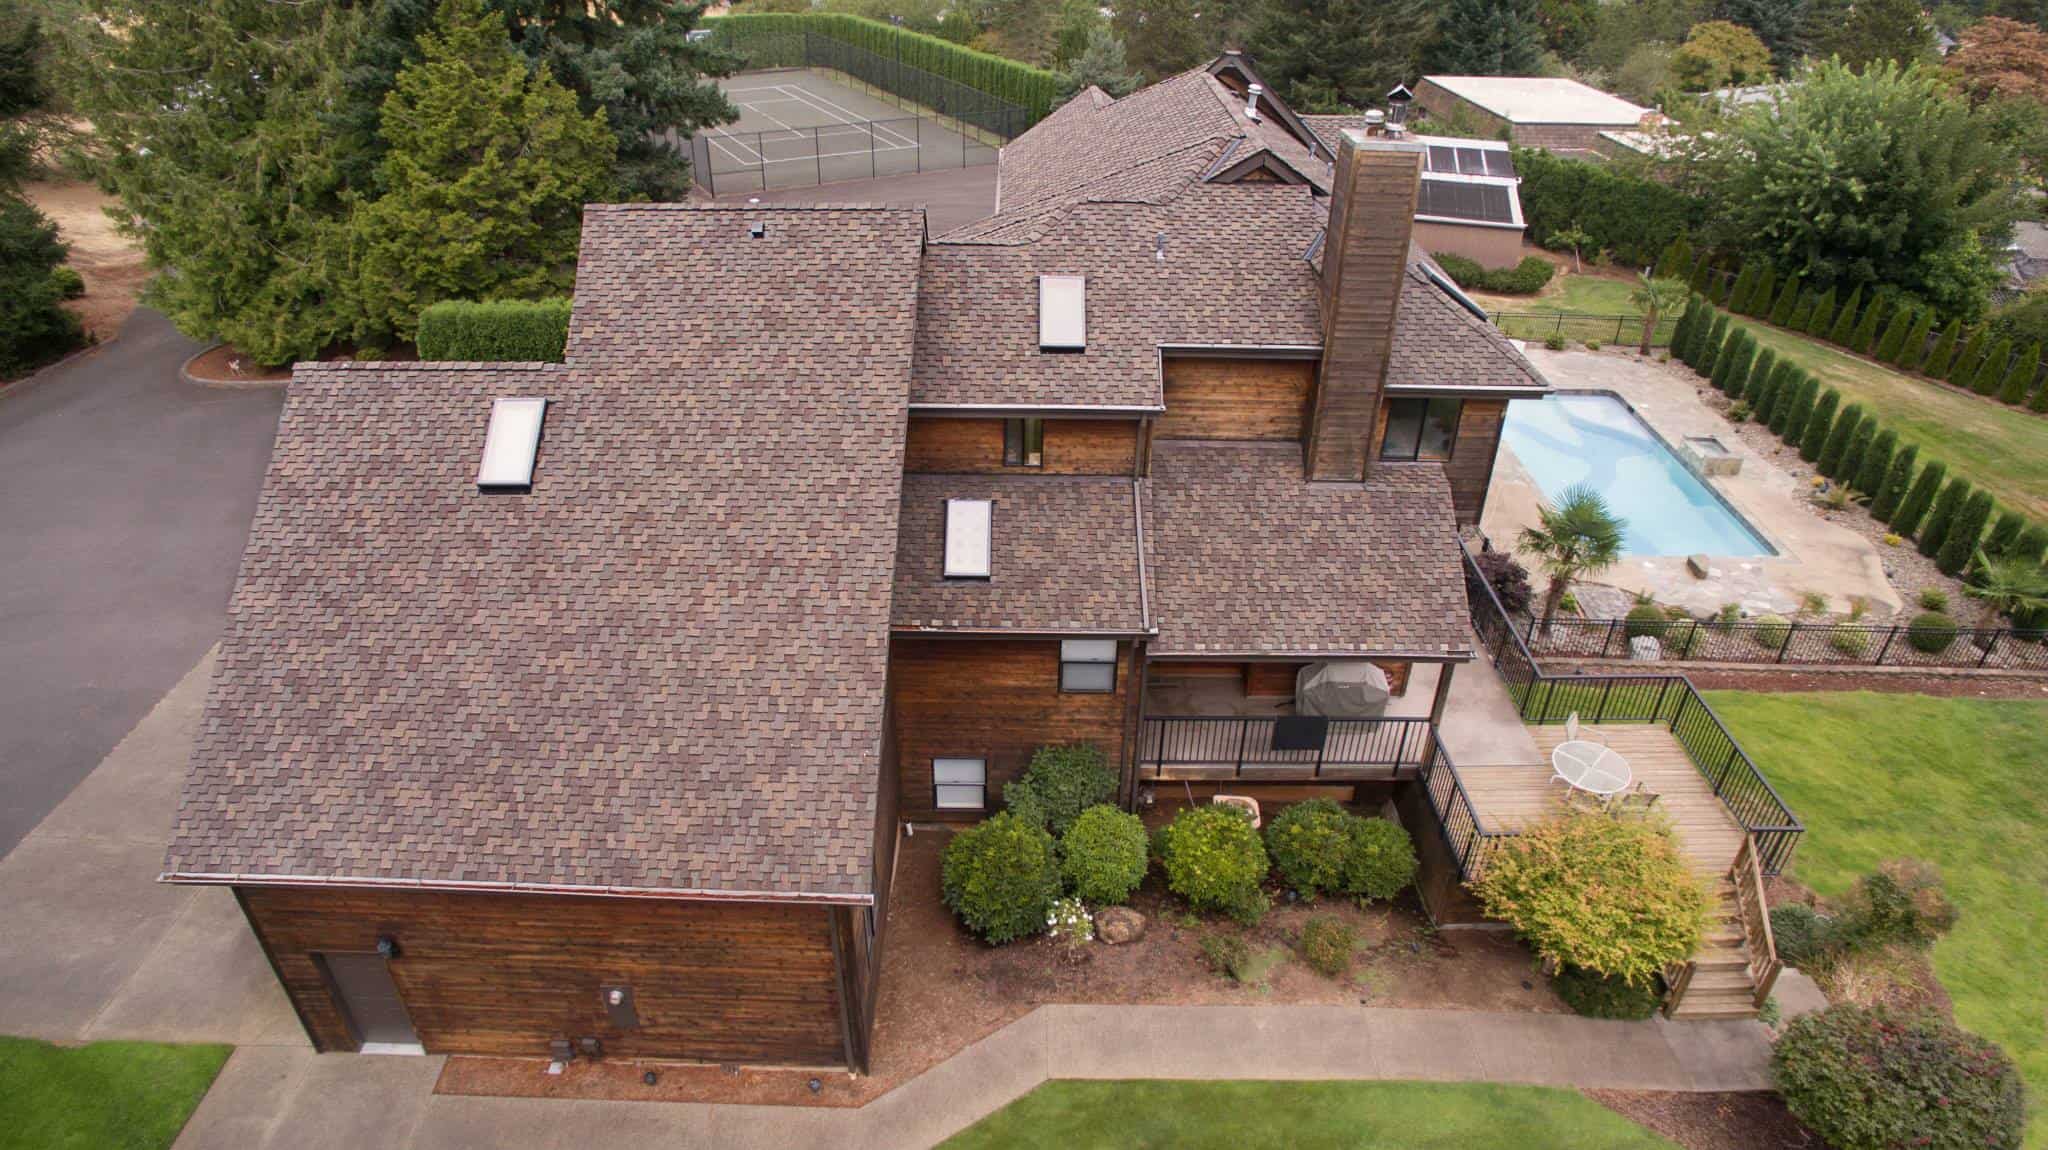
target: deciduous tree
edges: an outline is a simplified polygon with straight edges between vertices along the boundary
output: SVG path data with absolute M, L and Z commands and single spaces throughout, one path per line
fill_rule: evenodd
M 1771 69 L 1771 54 L 1762 41 L 1751 29 L 1723 20 L 1712 20 L 1695 25 L 1684 43 L 1671 58 L 1672 76 L 1680 84 L 1691 91 L 1703 91 L 1728 85 L 1741 85 L 1768 79 Z

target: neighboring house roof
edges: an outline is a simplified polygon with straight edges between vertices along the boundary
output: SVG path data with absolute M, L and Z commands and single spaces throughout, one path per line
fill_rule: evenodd
M 1566 78 L 1432 75 L 1423 79 L 1513 124 L 1550 124 L 1636 126 L 1653 111 L 1577 81 Z
M 1135 482 L 1126 476 L 912 475 L 904 478 L 896 553 L 893 625 L 898 628 L 1043 632 L 1095 632 L 1142 633 L 1147 627 L 1137 547 L 1138 499 Z M 944 578 L 945 502 L 949 499 L 987 499 L 993 501 L 990 578 L 970 580 Z
M 586 212 L 570 366 L 421 364 L 298 367 L 230 608 L 216 679 L 165 866 L 171 877 L 714 893 L 865 899 L 871 879 L 894 551 L 923 215 L 914 210 L 602 206 Z M 493 398 L 549 399 L 531 492 L 483 495 L 475 483 Z
M 1150 649 L 1159 656 L 1354 656 L 1362 653 L 1427 655 L 1469 654 L 1471 642 L 1449 487 L 1441 466 L 1377 462 L 1365 483 L 1308 483 L 1299 444 L 1159 441 L 1153 448 L 1145 531 L 1157 636 Z
M 2048 225 L 2037 221 L 2021 221 L 2014 224 L 2012 238 L 2007 247 L 2007 280 L 1995 294 L 1999 298 L 1997 302 L 2005 302 L 2025 292 L 2030 285 L 2048 275 Z

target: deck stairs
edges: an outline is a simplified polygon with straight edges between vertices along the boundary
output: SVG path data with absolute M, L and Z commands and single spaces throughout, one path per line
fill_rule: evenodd
M 1781 966 L 1770 931 L 1767 907 L 1753 849 L 1746 841 L 1730 871 L 1718 877 L 1711 890 L 1707 928 L 1701 945 L 1690 961 L 1666 973 L 1670 988 L 1666 1008 L 1668 1016 L 1678 1020 L 1754 1018 L 1767 999 Z

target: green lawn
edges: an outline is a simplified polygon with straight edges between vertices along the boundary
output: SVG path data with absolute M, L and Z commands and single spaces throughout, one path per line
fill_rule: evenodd
M 131 1042 L 102 1042 L 79 1047 L 60 1047 L 36 1040 L 0 1037 L 0 1150 L 160 1150 L 171 1145 L 233 1048 L 219 1045 L 179 1046 Z
M 1960 913 L 1959 925 L 1934 950 L 1934 964 L 1962 1025 L 1997 1041 L 2017 1060 L 2030 1086 L 2029 1146 L 2048 1145 L 2048 922 L 2048 702 L 1953 699 L 1874 693 L 1778 694 L 1708 692 L 1710 702 L 1808 829 L 1791 867 L 1793 875 L 1825 896 L 1838 895 L 1882 860 L 1909 855 L 1937 863 Z
M 1640 317 L 1641 311 L 1629 298 L 1636 285 L 1633 281 L 1592 275 L 1567 273 L 1558 276 L 1537 296 L 1519 296 L 1473 293 L 1473 299 L 1490 312 L 1507 313 L 1500 325 L 1511 337 L 1537 340 L 1556 333 L 1576 343 L 1591 339 L 1613 344 L 1618 330 L 1623 344 L 1633 343 L 1640 337 L 1640 321 L 1617 325 L 1614 316 Z M 1661 320 L 1655 342 L 1660 345 L 1667 342 L 1676 320 Z M 1532 315 L 1542 316 L 1561 315 L 1571 317 L 1560 323 L 1546 319 L 1531 319 Z
M 1761 324 L 1749 323 L 1761 346 L 1770 348 L 1841 392 L 1844 402 L 1858 402 L 1906 440 L 1921 444 L 1922 461 L 1937 457 L 2008 506 L 2039 520 L 2048 521 L 2048 419 L 1976 396 L 1961 394 L 1926 380 L 1903 375 L 1821 343 Z
M 1095 1147 L 1250 1148 L 1279 1147 L 1551 1147 L 1589 1150 L 1671 1148 L 1673 1144 L 1575 1092 L 1547 1088 L 1398 1082 L 1220 1082 L 1059 1080 L 1049 1083 L 942 1144 L 949 1150 Z

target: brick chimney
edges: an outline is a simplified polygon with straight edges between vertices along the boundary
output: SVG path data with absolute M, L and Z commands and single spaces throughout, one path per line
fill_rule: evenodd
M 1306 456 L 1309 479 L 1359 481 L 1370 468 L 1370 443 L 1384 386 L 1416 207 L 1425 146 L 1413 141 L 1345 129 L 1335 163 L 1321 275 L 1320 307 L 1324 332 L 1319 378 L 1309 425 Z

